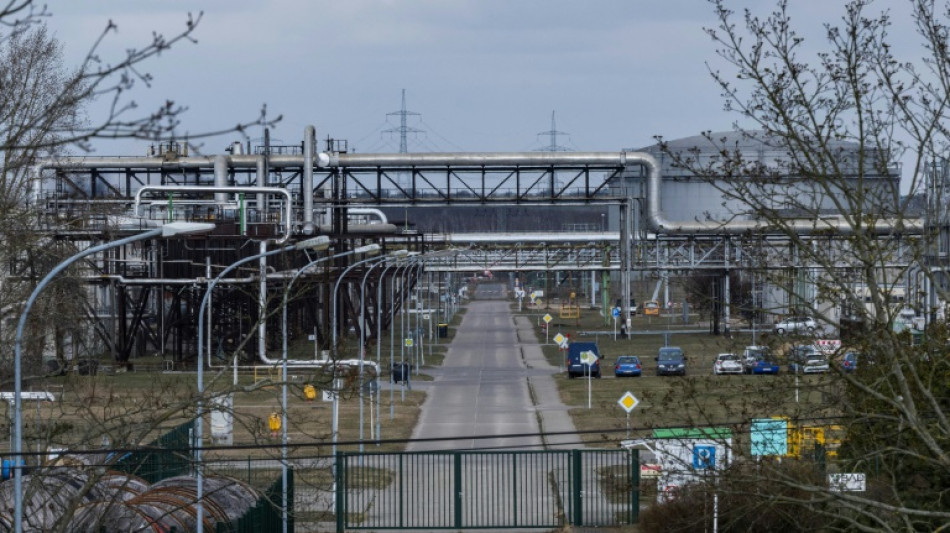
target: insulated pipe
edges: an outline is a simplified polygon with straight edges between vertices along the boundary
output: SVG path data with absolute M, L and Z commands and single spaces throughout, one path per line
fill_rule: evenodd
M 347 234 L 393 234 L 398 232 L 399 228 L 391 224 L 351 224 L 347 226 Z M 332 233 L 332 225 L 326 224 L 328 225 L 320 225 L 316 226 L 319 234 L 328 234 Z
M 217 155 L 214 159 L 214 186 L 220 188 L 229 186 L 228 185 L 227 175 L 229 166 L 228 161 L 228 157 L 224 155 Z M 227 194 L 219 192 L 214 194 L 215 203 L 222 205 L 227 203 L 229 199 Z
M 349 153 L 330 156 L 329 166 L 350 167 L 406 166 L 410 167 L 477 166 L 507 165 L 512 166 L 544 166 L 568 164 L 582 165 L 623 166 L 626 153 L 608 152 L 479 152 L 474 153 L 410 153 L 383 154 Z
M 259 300 L 258 302 L 260 317 L 265 317 L 267 314 L 267 258 L 266 254 L 267 250 L 267 240 L 262 240 L 259 244 L 260 255 L 259 264 Z M 258 320 L 258 352 L 260 357 L 266 356 L 266 346 L 267 320 L 263 318 Z
M 276 241 L 276 244 L 284 244 L 292 234 L 292 205 L 290 193 L 287 189 L 278 187 L 263 187 L 241 186 L 220 187 L 208 186 L 169 186 L 147 185 L 140 188 L 135 195 L 133 211 L 135 216 L 141 216 L 139 210 L 142 195 L 146 192 L 152 191 L 167 192 L 186 192 L 249 193 L 279 194 L 285 196 L 285 235 Z
M 313 215 L 313 174 L 314 146 L 316 133 L 313 125 L 307 125 L 304 133 L 303 162 L 303 175 L 301 189 L 301 194 L 303 198 L 303 211 L 304 217 L 303 232 L 306 236 L 314 234 Z
M 849 234 L 855 229 L 843 218 L 817 218 L 809 220 L 787 220 L 779 224 L 766 220 L 736 221 L 671 221 L 665 218 L 660 205 L 660 190 L 662 183 L 659 164 L 651 155 L 644 153 L 623 153 L 626 157 L 626 164 L 642 164 L 649 169 L 647 188 L 646 219 L 649 229 L 662 234 L 726 234 L 759 233 L 764 232 L 781 233 L 781 227 L 801 235 L 814 233 L 837 232 Z M 923 228 L 923 220 L 918 218 L 912 219 L 882 219 L 879 223 L 866 227 L 877 234 L 887 234 L 896 231 L 904 231 L 912 233 L 920 233 Z
M 44 167 L 39 163 L 31 168 L 32 181 L 31 185 L 31 195 L 30 195 L 34 205 L 39 205 L 41 200 L 43 180 L 42 171 Z
M 430 166 L 478 166 L 501 165 L 542 166 L 558 164 L 592 164 L 625 166 L 636 164 L 646 166 L 648 170 L 646 218 L 649 229 L 658 233 L 669 234 L 738 234 L 752 232 L 775 231 L 775 224 L 765 221 L 672 221 L 665 218 L 660 207 L 661 167 L 652 154 L 636 152 L 552 152 L 548 153 L 515 152 L 511 153 L 374 154 L 340 154 L 330 160 L 330 166 L 351 167 L 401 166 L 425 167 Z M 781 225 L 799 234 L 834 231 L 848 234 L 854 230 L 843 218 L 810 220 L 790 220 Z M 923 227 L 923 219 L 887 219 L 868 228 L 876 233 L 885 234 L 900 230 L 919 234 Z
M 257 162 L 256 174 L 257 182 L 257 187 L 262 189 L 267 186 L 266 154 L 263 154 L 258 157 Z M 266 205 L 265 202 L 266 198 L 263 193 L 258 193 L 256 196 L 256 207 L 259 213 L 264 213 Z
M 345 210 L 349 216 L 356 215 L 372 215 L 378 217 L 382 224 L 388 224 L 388 218 L 382 210 L 374 208 L 350 207 Z
M 520 166 L 581 165 L 623 166 L 636 164 L 646 166 L 648 171 L 646 211 L 645 216 L 649 230 L 664 234 L 739 234 L 751 232 L 766 232 L 779 233 L 775 225 L 765 221 L 673 221 L 666 219 L 661 210 L 660 191 L 662 180 L 659 163 L 650 154 L 637 152 L 486 152 L 482 153 L 356 154 L 321 153 L 316 156 L 321 167 L 371 168 L 383 166 L 430 167 L 467 166 L 476 167 L 498 165 Z M 110 158 L 68 157 L 42 160 L 38 168 L 129 168 L 131 159 L 118 157 Z M 833 231 L 849 234 L 853 229 L 845 220 L 838 218 L 827 219 L 791 221 L 783 222 L 783 227 L 802 234 Z M 207 157 L 183 157 L 170 162 L 159 157 L 137 159 L 134 166 L 148 168 L 201 168 L 211 165 L 214 159 Z M 923 219 L 886 219 L 868 228 L 878 234 L 890 233 L 896 230 L 919 234 L 923 229 Z M 275 166 L 313 166 L 313 155 L 309 158 L 293 155 L 274 155 L 268 160 Z M 250 168 L 256 165 L 257 156 L 233 155 L 228 159 L 234 168 Z M 312 224 L 312 174 L 307 195 L 305 182 L 304 202 L 310 204 L 303 214 Z M 305 152 L 309 141 L 311 152 L 313 148 L 313 137 L 305 135 Z

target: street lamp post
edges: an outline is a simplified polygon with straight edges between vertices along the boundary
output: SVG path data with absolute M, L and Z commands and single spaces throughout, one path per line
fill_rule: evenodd
M 20 317 L 16 332 L 15 343 L 14 378 L 15 382 L 14 403 L 14 425 L 13 446 L 15 489 L 15 507 L 14 520 L 16 533 L 22 533 L 23 509 L 23 495 L 21 463 L 22 443 L 22 337 L 28 315 L 40 292 L 55 276 L 80 259 L 96 253 L 146 239 L 208 233 L 214 229 L 215 225 L 206 223 L 173 222 L 142 233 L 91 247 L 61 262 L 37 284 L 26 303 Z
M 283 385 L 282 392 L 282 482 L 283 500 L 286 506 L 288 489 L 287 468 L 288 421 L 287 416 L 287 389 L 288 349 L 287 342 L 288 338 L 287 325 L 288 321 L 287 316 L 288 298 L 290 290 L 297 279 L 305 272 L 320 263 L 342 257 L 374 251 L 378 248 L 375 244 L 356 248 L 352 250 L 317 259 L 298 270 L 290 280 L 284 290 L 283 299 L 282 326 L 282 381 Z M 287 531 L 286 509 L 284 509 L 284 533 Z M 334 434 L 337 428 L 334 426 Z
M 365 314 L 365 287 L 367 278 L 373 269 L 384 262 L 389 263 L 389 260 L 404 257 L 409 254 L 407 249 L 401 249 L 392 252 L 381 259 L 385 260 L 374 264 L 367 270 L 362 279 L 360 287 L 360 315 L 362 323 L 360 325 L 359 357 L 360 361 L 359 371 L 360 379 L 360 390 L 359 394 L 360 400 L 360 425 L 359 444 L 361 454 L 364 450 L 364 406 L 363 397 L 364 375 L 365 339 L 365 327 L 366 323 Z M 379 362 L 377 359 L 377 374 L 376 379 L 379 380 Z M 377 315 L 380 307 L 379 302 L 379 297 L 376 301 Z M 372 432 L 372 410 L 371 412 L 371 434 Z M 379 345 L 379 335 L 377 335 L 377 345 Z M 376 395 L 378 401 L 378 391 Z
M 198 389 L 195 428 L 197 443 L 195 447 L 195 459 L 197 467 L 196 484 L 196 516 L 198 533 L 203 533 L 203 470 L 201 462 L 202 450 L 201 442 L 203 431 L 203 396 L 204 390 L 203 375 L 204 313 L 210 296 L 218 282 L 227 274 L 241 265 L 252 261 L 295 250 L 326 247 L 329 241 L 327 236 L 319 236 L 276 249 L 246 257 L 228 266 L 215 278 L 209 283 L 199 307 L 198 317 L 197 380 Z
M 404 370 L 405 360 L 405 292 L 404 288 L 408 285 L 409 269 L 413 267 L 422 267 L 427 259 L 438 257 L 449 254 L 458 254 L 453 248 L 425 254 L 410 252 L 404 264 L 397 264 L 395 270 L 404 269 L 402 274 L 394 273 L 393 278 L 398 276 L 403 288 L 400 307 L 400 332 L 403 342 L 401 342 L 400 371 Z M 390 287 L 390 315 L 395 325 L 394 299 L 394 288 L 394 282 Z M 394 419 L 394 388 L 390 386 L 390 420 Z M 395 366 L 394 359 L 395 355 L 393 343 L 395 335 L 391 335 L 390 368 Z M 403 400 L 405 400 L 405 386 L 401 391 Z M 376 356 L 379 360 L 379 350 Z M 404 382 L 408 376 L 403 376 Z
M 415 257 L 412 257 L 407 263 L 400 278 L 401 283 L 400 306 L 400 332 L 401 336 L 400 363 L 401 372 L 405 370 L 406 344 L 407 335 L 406 330 L 406 317 L 405 312 L 407 287 L 409 283 L 409 273 L 412 268 L 416 266 Z M 405 401 L 405 386 L 401 391 L 401 400 Z M 392 404 L 392 391 L 391 393 L 391 406 Z M 415 374 L 418 375 L 418 368 Z M 411 320 L 409 326 L 411 329 Z M 411 373 L 407 371 L 407 375 Z
M 399 267 L 398 261 L 394 261 L 386 265 L 380 275 L 381 282 L 377 285 L 377 336 L 377 354 L 377 368 L 381 368 L 381 358 L 382 310 L 380 303 L 382 300 L 382 292 L 383 282 L 387 271 L 395 265 L 397 271 Z M 390 362 L 390 371 L 391 375 L 393 371 L 393 351 L 392 344 L 395 337 L 393 327 L 395 323 L 393 315 L 393 284 L 391 278 L 390 285 L 390 335 L 391 339 Z M 380 436 L 380 425 L 379 421 L 380 405 L 380 396 L 377 392 L 376 398 L 377 404 L 377 421 L 376 438 L 378 443 Z M 391 401 L 391 421 L 394 415 Z M 390 385 L 391 397 L 393 393 L 393 389 Z M 395 278 L 395 269 L 392 277 Z
M 331 346 L 334 361 L 338 360 L 337 353 L 337 304 L 336 295 L 341 282 L 345 278 L 345 274 L 357 266 L 370 261 L 385 259 L 387 257 L 371 257 L 353 263 L 343 270 L 339 275 L 333 289 L 331 296 L 331 331 L 332 337 Z M 338 398 L 334 399 L 334 409 L 332 421 L 332 453 L 334 457 L 334 480 L 337 466 L 335 462 L 338 438 Z M 371 244 L 364 247 L 364 253 L 374 253 L 380 249 L 379 244 Z M 360 366 L 359 371 L 362 372 L 362 354 L 360 354 Z
M 401 257 L 408 253 L 404 250 L 398 250 L 385 256 L 367 258 L 352 264 L 342 271 L 335 284 L 332 296 L 332 316 L 331 320 L 332 330 L 332 347 L 336 359 L 337 347 L 337 323 L 336 314 L 338 289 L 347 272 L 360 265 L 374 261 L 384 261 L 396 257 Z M 360 328 L 361 334 L 359 348 L 359 364 L 360 388 L 359 392 L 360 398 L 360 451 L 363 452 L 363 433 L 364 429 L 362 388 L 363 384 L 364 348 L 364 328 L 362 323 Z M 365 276 L 361 285 L 361 293 L 360 312 L 362 317 L 364 313 L 363 307 L 365 292 L 364 288 L 365 282 Z M 332 438 L 333 442 L 333 454 L 336 455 L 336 444 L 339 437 L 334 427 Z M 378 249 L 378 245 L 369 245 L 374 246 Z M 377 266 L 373 265 L 370 270 Z

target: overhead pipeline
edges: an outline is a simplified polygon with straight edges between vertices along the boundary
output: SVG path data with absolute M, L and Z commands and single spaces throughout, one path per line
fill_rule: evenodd
M 849 234 L 855 230 L 848 221 L 840 217 L 792 220 L 781 221 L 781 227 L 769 220 L 677 221 L 666 219 L 661 208 L 661 191 L 662 179 L 660 165 L 651 154 L 638 152 L 520 152 L 373 154 L 359 153 L 314 153 L 315 131 L 311 125 L 305 130 L 304 155 L 273 155 L 268 158 L 273 166 L 302 166 L 304 170 L 303 190 L 312 190 L 312 171 L 314 163 L 320 167 L 365 168 L 389 166 L 424 167 L 456 167 L 582 165 L 618 166 L 641 165 L 647 168 L 647 196 L 645 204 L 645 216 L 648 231 L 664 234 L 699 234 L 722 235 L 753 233 L 781 233 L 781 228 L 802 234 L 831 232 Z M 44 160 L 36 169 L 58 167 L 67 168 L 128 168 L 131 159 L 116 157 L 67 157 Z M 134 166 L 149 168 L 205 168 L 215 165 L 218 160 L 214 157 L 181 157 L 168 161 L 161 157 L 137 158 Z M 919 234 L 923 229 L 923 221 L 919 219 L 894 219 L 882 219 L 864 229 L 879 234 L 898 232 Z M 255 168 L 258 164 L 260 156 L 231 154 L 226 160 L 233 168 Z M 304 194 L 304 229 L 316 230 L 313 224 L 313 194 Z M 220 181 L 216 172 L 216 184 Z

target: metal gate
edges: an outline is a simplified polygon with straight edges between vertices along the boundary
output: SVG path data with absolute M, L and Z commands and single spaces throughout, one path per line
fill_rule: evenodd
M 391 453 L 337 453 L 335 512 L 338 532 L 360 529 L 377 529 L 558 528 L 566 525 L 585 526 L 616 526 L 637 522 L 639 506 L 639 468 L 637 450 L 566 450 L 562 451 L 470 451 Z

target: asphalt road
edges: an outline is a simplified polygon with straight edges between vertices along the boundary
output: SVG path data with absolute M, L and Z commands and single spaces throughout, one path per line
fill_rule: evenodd
M 556 370 L 543 361 L 529 323 L 521 324 L 511 315 L 503 284 L 498 283 L 481 283 L 470 302 L 440 368 L 429 370 L 435 379 L 429 382 L 415 381 L 414 387 L 425 389 L 428 394 L 412 439 L 455 437 L 450 440 L 412 442 L 409 451 L 493 449 L 541 449 L 545 443 L 539 436 L 521 437 L 502 437 L 507 434 L 539 434 L 542 428 L 539 419 L 557 418 L 556 427 L 546 427 L 548 431 L 573 430 L 564 408 L 546 393 L 555 387 L 550 377 Z M 545 396 L 539 401 L 537 390 L 545 388 Z M 534 402 L 531 392 L 532 383 L 536 390 Z M 549 379 L 550 383 L 538 384 Z

